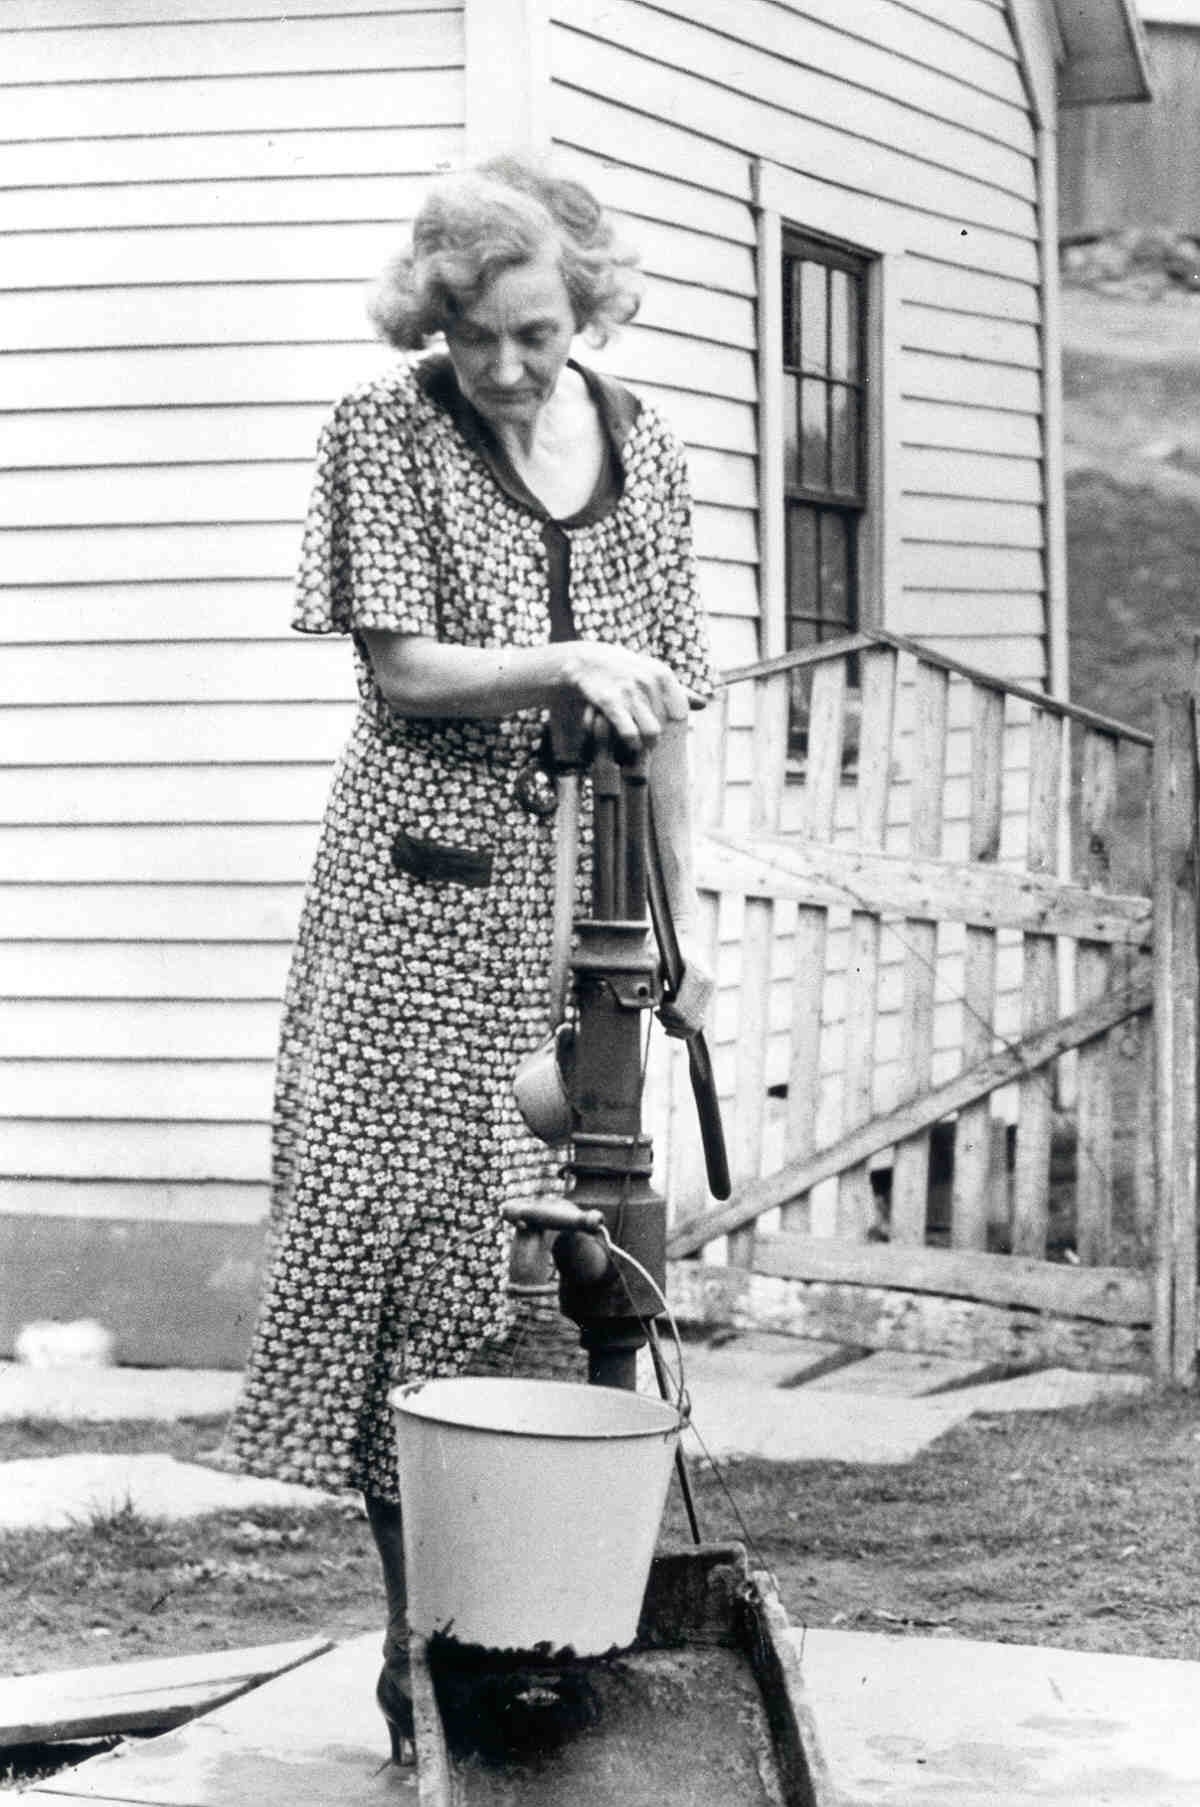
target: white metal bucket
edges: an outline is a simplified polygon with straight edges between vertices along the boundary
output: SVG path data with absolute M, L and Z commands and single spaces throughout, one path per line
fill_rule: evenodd
M 444 1631 L 464 1643 L 499 1649 L 570 1648 L 581 1657 L 633 1644 L 665 1500 L 680 1425 L 676 1407 L 629 1391 L 549 1381 L 459 1377 L 397 1387 L 389 1397 L 396 1416 L 411 1629 L 426 1637 Z

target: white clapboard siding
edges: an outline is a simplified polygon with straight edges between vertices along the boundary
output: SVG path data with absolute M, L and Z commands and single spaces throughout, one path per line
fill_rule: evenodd
M 14 354 L 6 365 L 4 386 L 0 390 L 0 412 L 71 412 L 75 409 L 179 407 L 271 403 L 328 403 L 343 390 L 381 371 L 391 354 L 382 346 L 356 342 L 341 344 L 255 347 L 253 354 L 232 346 L 170 347 L 126 351 L 117 356 L 108 350 Z
M 54 530 L 14 528 L 4 531 L 0 544 L 4 565 L 13 582 L 25 585 L 52 583 L 63 570 L 62 557 L 67 554 L 72 581 L 78 584 L 135 582 L 149 570 L 160 580 L 271 578 L 294 569 L 299 538 L 292 524 L 261 520 L 225 524 L 219 533 L 189 524 L 138 527 L 88 525 Z
M 303 520 L 312 482 L 311 461 L 299 460 L 287 463 L 239 462 L 181 467 L 61 469 L 46 471 L 0 472 L 0 528 L 54 526 L 69 529 L 118 525 L 252 522 L 297 523 Z M 291 535 L 289 556 L 294 561 L 299 537 Z
M 164 0 L 0 0 L 0 26 L 42 32 L 72 27 L 123 26 L 141 24 L 164 25 Z M 295 18 L 332 17 L 365 11 L 360 0 L 254 0 L 253 17 L 285 24 Z M 189 21 L 223 21 L 247 18 L 246 0 L 187 0 L 186 16 Z M 387 0 L 390 13 L 455 11 L 461 0 Z
M 594 91 L 598 83 L 636 109 L 699 129 L 703 119 L 725 141 L 741 142 L 777 159 L 786 146 L 811 168 L 835 168 L 848 186 L 997 233 L 1020 232 L 1019 199 L 988 183 L 921 160 L 928 137 L 921 114 L 763 53 L 743 52 L 735 64 L 744 90 L 728 87 L 731 65 L 729 47 L 718 35 L 683 21 L 667 19 L 635 0 L 578 0 L 568 14 L 585 13 L 588 30 L 560 26 L 553 39 L 554 71 L 565 84 Z M 1031 149 L 1027 114 L 1008 108 L 1015 150 Z M 846 119 L 857 109 L 857 133 L 822 123 L 822 117 Z M 867 113 L 878 119 L 874 141 L 861 134 Z
M 710 287 L 714 290 L 753 299 L 756 292 L 753 252 L 743 241 L 726 241 L 713 232 L 700 232 L 677 225 L 673 220 L 656 220 L 647 213 L 629 215 L 614 209 L 614 223 L 624 236 L 624 240 L 636 251 L 645 270 L 652 277 L 657 272 L 672 272 L 675 278 Z
M 689 446 L 753 455 L 756 444 L 755 410 L 751 403 L 730 402 L 719 396 L 701 395 L 684 388 L 671 389 L 656 380 L 642 379 L 638 384 L 639 395 L 660 409 Z M 593 362 L 601 366 L 605 354 L 593 355 Z M 630 340 L 637 332 L 635 326 L 625 337 Z
M 983 358 L 994 364 L 1012 366 L 1025 370 L 1039 370 L 1041 362 L 1041 348 L 1038 330 L 1033 323 L 1013 322 L 1002 317 L 952 312 L 948 308 L 907 304 L 904 309 L 901 329 L 903 346 L 915 350 L 972 359 Z
M 951 32 L 997 53 L 1015 65 L 1018 60 L 1010 29 L 1002 7 L 997 6 L 993 0 L 907 0 L 906 10 L 943 25 Z
M 169 884 L 130 884 L 14 886 L 0 883 L 0 923 L 6 936 L 18 941 L 83 941 L 192 942 L 200 929 L 208 942 L 291 942 L 295 934 L 302 896 L 300 885 Z
M 959 312 L 981 314 L 993 320 L 1021 321 L 1036 325 L 1040 319 L 1040 294 L 1035 282 L 1017 280 L 963 268 L 956 271 L 953 283 L 954 308 Z M 946 272 L 940 264 L 915 255 L 906 258 L 901 275 L 902 292 L 905 300 L 937 309 L 944 307 L 947 293 Z
M 0 709 L 0 766 L 100 766 L 108 769 L 166 763 L 238 766 L 249 763 L 285 765 L 318 761 L 327 769 L 345 742 L 353 714 L 348 703 L 257 702 L 169 704 L 47 705 Z
M 269 1209 L 269 1189 L 263 1181 L 253 1181 L 195 1184 L 164 1181 L 103 1181 L 85 1176 L 67 1181 L 55 1177 L 0 1179 L 0 1213 L 5 1216 L 62 1217 L 128 1220 L 168 1225 L 194 1223 L 217 1225 L 261 1224 Z
M 258 124 L 231 137 L 214 132 L 199 136 L 155 137 L 152 163 L 148 163 L 145 144 L 138 138 L 76 136 L 39 142 L 35 159 L 26 143 L 0 143 L 0 182 L 12 192 L 78 187 L 81 169 L 90 177 L 73 204 L 82 211 L 91 192 L 109 186 L 138 189 L 154 183 L 175 184 L 211 183 L 258 184 L 263 203 L 257 209 L 249 196 L 242 203 L 252 217 L 272 217 L 268 205 L 276 184 L 284 180 L 332 177 L 397 180 L 400 172 L 434 173 L 457 164 L 461 158 L 461 126 L 456 117 L 444 124 L 423 124 L 417 115 L 395 114 L 373 126 L 347 120 L 335 130 L 294 129 L 274 134 Z M 192 201 L 184 194 L 174 224 L 192 220 Z M 357 203 L 336 218 L 364 218 Z M 65 195 L 53 205 L 70 206 Z M 88 224 L 86 217 L 72 223 Z
M 1040 459 L 1042 447 L 1040 419 L 1037 415 L 1006 413 L 998 409 L 984 410 L 949 402 L 903 399 L 899 411 L 901 435 L 905 446 L 930 447 L 983 452 L 1035 461 Z
M 980 409 L 1035 414 L 1040 406 L 1040 373 L 986 361 L 907 350 L 903 363 L 903 394 L 909 398 L 946 402 Z
M 20 414 L 0 412 L 0 464 L 7 469 L 130 465 L 145 470 L 159 464 L 301 459 L 309 463 L 323 422 L 333 396 L 313 402 L 234 405 L 132 406 L 110 410 L 71 407 L 69 422 L 58 411 L 46 408 Z
M 459 0 L 301 0 L 297 3 L 39 0 L 38 7 L 0 7 L 0 223 L 7 249 L 0 285 L 0 803 L 0 1209 L 82 1211 L 188 1220 L 252 1222 L 263 1214 L 272 1067 L 283 982 L 332 763 L 352 719 L 353 663 L 348 643 L 290 635 L 291 590 L 317 432 L 334 398 L 395 355 L 374 342 L 364 309 L 366 287 L 397 248 L 430 177 L 462 162 L 464 139 L 463 15 Z M 701 303 L 685 289 L 677 298 L 721 357 L 752 352 L 744 297 Z M 725 461 L 753 454 L 733 433 L 712 446 L 704 529 L 717 561 L 742 546 L 717 482 Z
M 364 308 L 365 281 L 353 275 L 339 281 L 289 281 L 282 277 L 254 284 L 184 283 L 172 288 L 99 286 L 88 288 L 33 288 L 0 296 L 0 324 L 6 351 L 97 350 L 107 348 L 211 344 L 317 344 L 372 339 Z
M 890 182 L 888 159 L 893 153 L 910 152 L 929 165 L 941 160 L 946 180 L 945 202 L 967 201 L 961 217 L 1004 226 L 1008 201 L 995 176 L 997 163 L 1011 193 L 1021 186 L 1032 200 L 1031 133 L 1023 98 L 1005 102 L 975 90 L 968 113 L 963 85 L 940 73 L 849 38 L 844 31 L 807 21 L 801 34 L 794 19 L 768 0 L 739 0 L 736 19 L 722 0 L 670 0 L 669 9 L 648 6 L 644 0 L 561 0 L 555 11 L 562 23 L 601 55 L 612 43 L 725 87 L 732 99 L 721 107 L 726 117 L 743 94 L 802 121 L 853 120 L 853 134 L 841 127 L 850 158 L 856 156 L 855 140 L 874 141 L 882 152 L 878 185 Z M 1002 148 L 985 165 L 980 140 L 986 136 Z M 956 173 L 975 164 L 989 173 L 986 181 Z M 975 129 L 963 131 L 953 122 L 966 116 Z
M 895 624 L 899 633 L 935 636 L 945 644 L 962 635 L 986 642 L 1008 633 L 1024 634 L 1034 639 L 1040 637 L 1044 626 L 1044 600 L 1039 591 L 987 593 L 925 591 L 910 589 L 902 593 L 902 615 Z
M 12 943 L 0 946 L 0 996 L 16 998 L 233 999 L 275 1000 L 281 997 L 288 959 L 287 949 L 279 944 L 129 943 Z
M 1034 551 L 983 545 L 940 544 L 929 542 L 906 542 L 902 556 L 902 579 L 905 586 L 917 589 L 1006 590 L 1025 591 L 1042 587 L 1043 571 L 1041 553 Z
M 909 494 L 905 506 L 905 525 L 912 538 L 993 546 L 1041 548 L 1044 539 L 1041 507 L 1032 504 Z
M 1020 72 L 1010 36 L 1003 27 L 990 39 L 980 40 L 983 47 L 969 55 L 959 36 L 958 18 L 971 12 L 973 0 L 949 0 L 942 18 L 927 21 L 920 18 L 921 6 L 898 7 L 889 0 L 803 0 L 803 12 L 807 17 L 833 25 L 855 41 L 896 55 L 891 68 L 881 61 L 873 71 L 902 99 L 911 94 L 916 103 L 917 91 L 909 88 L 908 62 L 917 62 L 924 70 L 957 73 L 963 81 L 1006 102 L 1020 106 L 1024 100 Z M 709 0 L 709 10 L 720 0 Z
M 388 219 L 253 225 L 163 227 L 153 230 L 84 231 L 13 233 L 7 242 L 12 271 L 5 284 L 11 291 L 127 287 L 132 288 L 179 283 L 265 283 L 310 282 L 325 271 L 336 271 L 341 280 L 373 278 L 398 245 L 397 223 Z
M 194 1061 L 228 1059 L 233 1052 L 242 1059 L 273 1060 L 277 1044 L 280 1009 L 277 1001 L 119 1000 L 0 999 L 0 1042 L 8 1059 L 59 1059 L 67 1049 L 76 1059 Z
M 277 822 L 318 821 L 329 784 L 326 763 L 235 767 L 227 765 L 200 766 L 170 765 L 125 767 L 117 789 L 110 769 L 96 766 L 0 768 L 0 823 L 11 825 L 62 825 L 103 823 L 112 819 L 114 807 L 119 807 L 121 820 L 128 823 Z
M 5 1125 L 4 1172 L 19 1177 L 92 1180 L 166 1181 L 171 1182 L 260 1181 L 269 1162 L 268 1130 L 264 1124 L 189 1122 L 185 1111 L 176 1122 L 95 1122 L 69 1117 L 49 1123 L 44 1119 L 12 1119 Z
M 341 636 L 294 638 L 281 644 L 201 642 L 136 643 L 110 647 L 101 658 L 91 646 L 15 646 L 7 649 L 0 663 L 0 702 L 26 707 L 33 703 L 122 703 L 220 701 L 342 701 L 351 690 L 347 649 Z
M 1031 459 L 910 445 L 906 448 L 904 468 L 905 486 L 910 495 L 961 497 L 1041 504 L 1042 495 L 1040 474 L 1036 463 Z
M 306 175 L 294 166 L 262 182 L 212 179 L 166 180 L 156 167 L 157 181 L 95 182 L 85 190 L 31 185 L 0 190 L 0 231 L 44 233 L 75 230 L 145 229 L 258 225 L 352 220 L 399 221 L 410 219 L 436 168 L 434 159 L 421 172 L 401 175 Z
M 0 86 L 0 137 L 9 144 L 41 138 L 170 137 L 207 131 L 218 118 L 227 132 L 324 128 L 334 132 L 344 123 L 394 125 L 398 118 L 419 125 L 450 125 L 461 119 L 464 101 L 462 71 L 427 63 L 410 70 L 263 75 L 254 80 L 201 78 L 124 84 L 120 82 L 16 88 Z
M 167 1062 L 78 1060 L 69 1062 L 4 1060 L 0 1062 L 0 1094 L 9 1115 L 29 1119 L 84 1119 L 91 1121 L 145 1120 L 260 1124 L 270 1117 L 274 1063 L 229 1060 L 173 1065 Z
M 232 883 L 294 883 L 305 875 L 316 848 L 317 830 L 312 825 L 261 824 L 144 825 L 0 827 L 0 868 L 9 884 L 78 883 L 125 883 L 136 873 L 138 882 L 191 884 L 222 880 Z
M 4 42 L 3 85 L 44 85 L 51 67 L 55 84 L 153 83 L 225 76 L 238 79 L 319 69 L 395 71 L 460 65 L 462 58 L 461 15 L 453 8 L 395 12 L 382 7 L 369 14 L 290 19 L 282 32 L 278 20 L 246 17 L 209 22 L 178 16 L 168 32 L 160 22 L 102 25 L 60 30 L 50 43 L 34 32 L 18 34 Z
M 293 605 L 293 584 L 289 578 L 276 579 L 173 583 L 149 580 L 133 584 L 13 586 L 0 590 L 0 645 L 57 645 L 86 642 L 154 641 L 184 637 L 221 640 L 286 638 Z M 187 481 L 222 480 L 219 470 L 211 472 L 202 467 L 187 467 Z M 113 474 L 118 493 L 125 487 L 132 507 L 137 491 L 127 485 L 125 472 Z M 147 473 L 152 497 L 158 488 L 158 471 Z M 94 473 L 95 482 L 106 484 L 107 473 Z M 307 480 L 310 466 L 301 466 Z

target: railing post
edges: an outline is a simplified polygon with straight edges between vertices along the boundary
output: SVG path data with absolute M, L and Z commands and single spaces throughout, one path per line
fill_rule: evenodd
M 1162 698 L 1157 708 L 1154 753 L 1152 838 L 1153 854 L 1156 1213 L 1156 1273 L 1153 1347 L 1156 1372 L 1163 1378 L 1190 1385 L 1196 1374 L 1197 1310 L 1197 1010 L 1198 988 L 1197 706 L 1195 693 Z

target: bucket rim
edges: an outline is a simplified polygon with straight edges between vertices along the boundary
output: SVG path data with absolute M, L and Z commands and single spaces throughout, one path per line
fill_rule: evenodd
M 473 1424 L 444 1410 L 416 1407 L 415 1396 L 433 1386 L 466 1382 L 486 1389 L 519 1387 L 535 1392 L 543 1390 L 590 1393 L 610 1389 L 597 1389 L 580 1383 L 536 1378 L 507 1379 L 499 1376 L 436 1376 L 397 1384 L 388 1391 L 387 1402 L 395 1414 L 476 1434 L 589 1444 L 643 1438 L 659 1438 L 680 1435 L 687 1424 L 685 1416 L 674 1403 L 642 1393 L 624 1392 L 623 1398 L 639 1400 L 638 1411 L 647 1408 L 669 1415 L 669 1420 L 617 1428 L 597 1428 L 585 1431 L 536 1426 L 504 1426 Z

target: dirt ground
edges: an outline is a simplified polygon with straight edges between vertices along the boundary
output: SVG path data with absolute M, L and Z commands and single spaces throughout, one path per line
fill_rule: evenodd
M 1068 288 L 1063 299 L 1071 688 L 1076 699 L 1138 726 L 1150 728 L 1157 696 L 1187 683 L 1200 616 L 1200 297 L 1172 295 L 1141 304 Z

